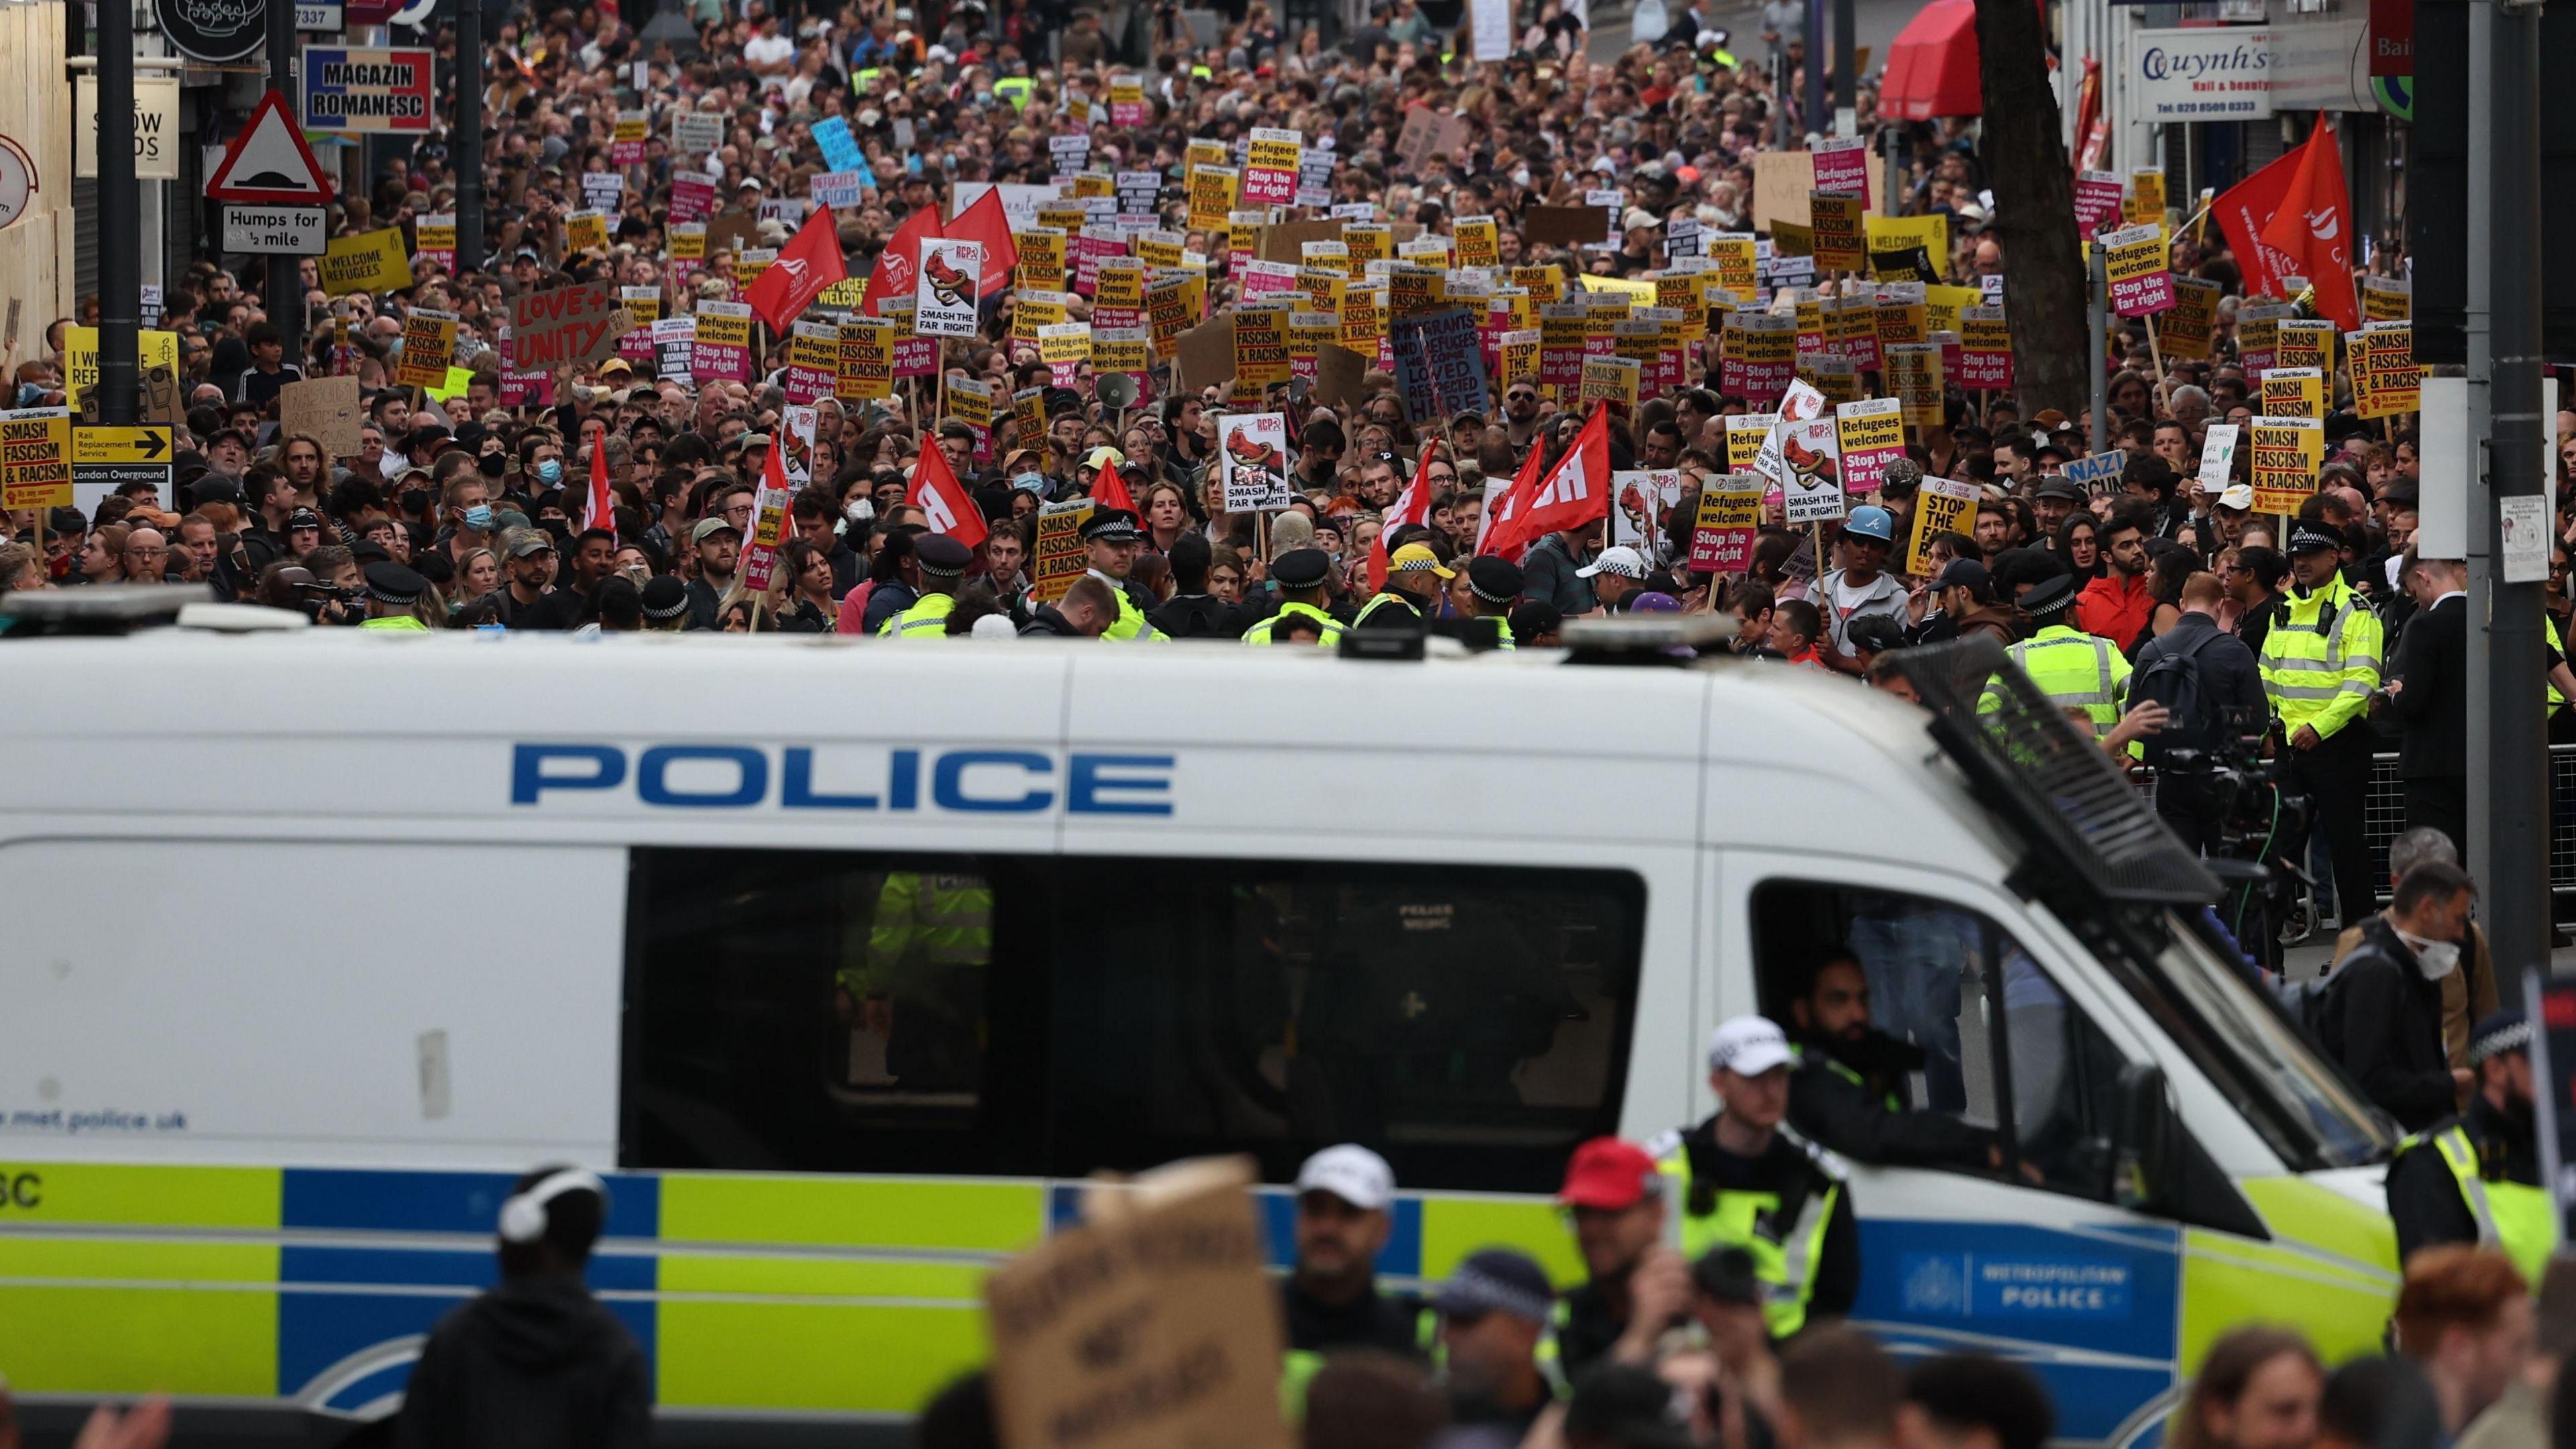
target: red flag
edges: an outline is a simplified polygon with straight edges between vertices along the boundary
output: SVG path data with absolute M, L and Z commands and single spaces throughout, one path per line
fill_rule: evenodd
M 1114 466 L 1102 469 L 1095 475 L 1089 495 L 1097 507 L 1123 510 L 1132 514 L 1138 511 L 1132 495 L 1118 469 Z
M 1607 434 L 1608 408 L 1596 408 L 1577 435 L 1573 445 L 1543 479 L 1519 516 L 1519 539 L 1532 541 L 1548 533 L 1570 530 L 1607 516 L 1611 478 Z
M 828 208 L 817 209 L 745 294 L 745 300 L 775 333 L 782 333 L 824 289 L 847 278 L 846 264 L 838 240 L 837 226 Z
M 782 461 L 783 449 L 774 447 L 765 451 L 762 483 L 755 495 L 754 521 L 749 535 L 742 540 L 737 573 L 743 585 L 751 590 L 766 590 L 771 586 L 789 504 L 788 484 Z M 774 509 L 780 524 L 774 534 L 766 527 Z
M 1541 473 L 1545 449 L 1535 438 L 1512 482 L 1492 501 L 1481 523 L 1477 554 L 1496 556 L 1516 564 L 1526 547 L 1516 522 L 1535 493 Z
M 1429 517 L 1432 491 L 1427 468 L 1433 457 L 1434 445 L 1425 443 L 1414 475 L 1391 509 L 1375 539 L 1368 567 L 1369 585 L 1373 593 L 1384 589 L 1389 569 L 1389 537 L 1405 527 L 1425 523 Z
M 591 448 L 589 498 L 585 514 L 586 527 L 607 529 L 615 535 L 616 523 L 603 435 Z
M 935 208 L 923 208 L 906 219 L 881 251 L 869 281 L 864 307 L 869 316 L 880 315 L 881 304 L 888 298 L 914 296 L 921 242 L 942 237 Z
M 1011 284 L 1017 256 L 1008 220 L 996 190 L 989 189 L 945 227 L 944 237 L 979 242 L 983 249 L 983 269 L 978 297 L 989 297 Z
M 2340 330 L 2357 330 L 2361 325 L 2351 266 L 2351 206 L 2339 146 L 2322 113 L 2309 140 L 2297 153 L 2298 165 L 2268 221 L 2261 228 L 2258 240 L 2278 253 L 2312 282 L 2317 313 L 2334 321 Z
M 971 549 L 980 546 L 988 531 L 977 501 L 956 477 L 942 450 L 934 444 L 921 452 L 905 501 L 924 510 L 930 531 L 948 536 Z

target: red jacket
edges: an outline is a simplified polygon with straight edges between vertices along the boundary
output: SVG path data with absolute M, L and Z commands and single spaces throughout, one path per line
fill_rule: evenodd
M 2074 609 L 2076 628 L 2111 641 L 2118 648 L 2125 651 L 2148 629 L 2155 607 L 2145 572 L 2126 580 L 2115 571 L 2089 583 L 2079 594 Z

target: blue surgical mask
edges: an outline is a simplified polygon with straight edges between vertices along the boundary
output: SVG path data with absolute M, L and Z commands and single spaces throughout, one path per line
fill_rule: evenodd
M 30 383 L 22 383 L 17 390 L 17 405 L 22 408 L 37 406 L 43 394 L 42 386 Z
M 1011 481 L 1014 488 L 1034 493 L 1044 493 L 1047 481 L 1042 474 L 1035 472 L 1025 472 L 1015 475 Z
M 487 531 L 493 522 L 493 509 L 487 504 L 470 505 L 464 512 L 465 527 L 477 532 Z
M 551 485 L 559 481 L 562 475 L 563 467 L 561 460 L 549 458 L 538 463 L 536 469 L 536 475 L 541 482 Z

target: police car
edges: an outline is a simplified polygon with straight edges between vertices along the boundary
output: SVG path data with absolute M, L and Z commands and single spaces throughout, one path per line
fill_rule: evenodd
M 2332 1356 L 2375 1344 L 2396 1284 L 2378 1177 L 2393 1131 L 2243 983 L 2198 907 L 2215 889 L 2092 748 L 1985 643 L 1906 655 L 1923 708 L 1805 670 L 1673 658 L 1668 634 L 1569 629 L 1570 650 L 1380 658 L 1218 646 L 683 636 L 411 635 L 294 629 L 200 605 L 203 627 L 138 627 L 28 597 L 0 652 L 17 684 L 0 735 L 0 1134 L 0 1372 L 40 1412 L 147 1389 L 246 1427 L 359 1434 L 396 1408 L 422 1333 L 491 1276 L 493 1220 L 513 1175 L 547 1161 L 597 1168 L 615 1197 L 591 1283 L 649 1348 L 667 1438 L 830 1437 L 896 1423 L 981 1352 L 981 1275 L 1067 1217 L 1083 1175 L 1216 1151 L 1250 1152 L 1278 1185 L 1314 1147 L 1354 1139 L 1384 1151 L 1404 1188 L 1381 1270 L 1397 1286 L 1436 1280 L 1477 1247 L 1520 1245 L 1570 1284 L 1581 1268 L 1550 1198 L 1573 1146 L 1603 1132 L 1642 1140 L 1711 1112 L 1702 1050 L 1719 1020 L 1784 1007 L 1798 967 L 1839 942 L 1871 942 L 1882 1021 L 1953 1043 L 1957 1107 L 2000 1133 L 2003 1168 L 1854 1170 L 1864 1277 L 1855 1317 L 1905 1353 L 1992 1349 L 2044 1375 L 2073 1443 L 2150 1444 L 2210 1340 L 2243 1320 L 2296 1321 Z M 1277 1186 L 1263 1200 L 1284 1263 L 1290 1203 Z

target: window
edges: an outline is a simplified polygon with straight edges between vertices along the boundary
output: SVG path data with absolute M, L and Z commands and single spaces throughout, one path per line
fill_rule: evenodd
M 1763 1011 L 1798 1033 L 1797 1006 L 1820 963 L 1843 954 L 1859 960 L 1869 990 L 1871 1026 L 1919 1050 L 1923 1059 L 1909 1075 L 1909 1105 L 1950 1112 L 1998 1132 L 2007 1171 L 2056 1190 L 2109 1200 L 2118 1083 L 2124 1058 L 2008 933 L 1983 916 L 1933 898 L 1826 885 L 1771 882 L 1756 891 L 1753 922 Z M 1989 1171 L 1987 1164 L 1962 1162 L 1960 1170 Z
M 1633 874 L 1546 869 L 989 856 L 929 856 L 654 848 L 633 852 L 623 1158 L 632 1167 L 1072 1176 L 1213 1151 L 1253 1151 L 1275 1181 L 1320 1145 L 1356 1139 L 1384 1150 L 1405 1182 L 1467 1190 L 1552 1191 L 1575 1143 L 1616 1129 L 1638 973 L 1644 890 Z

